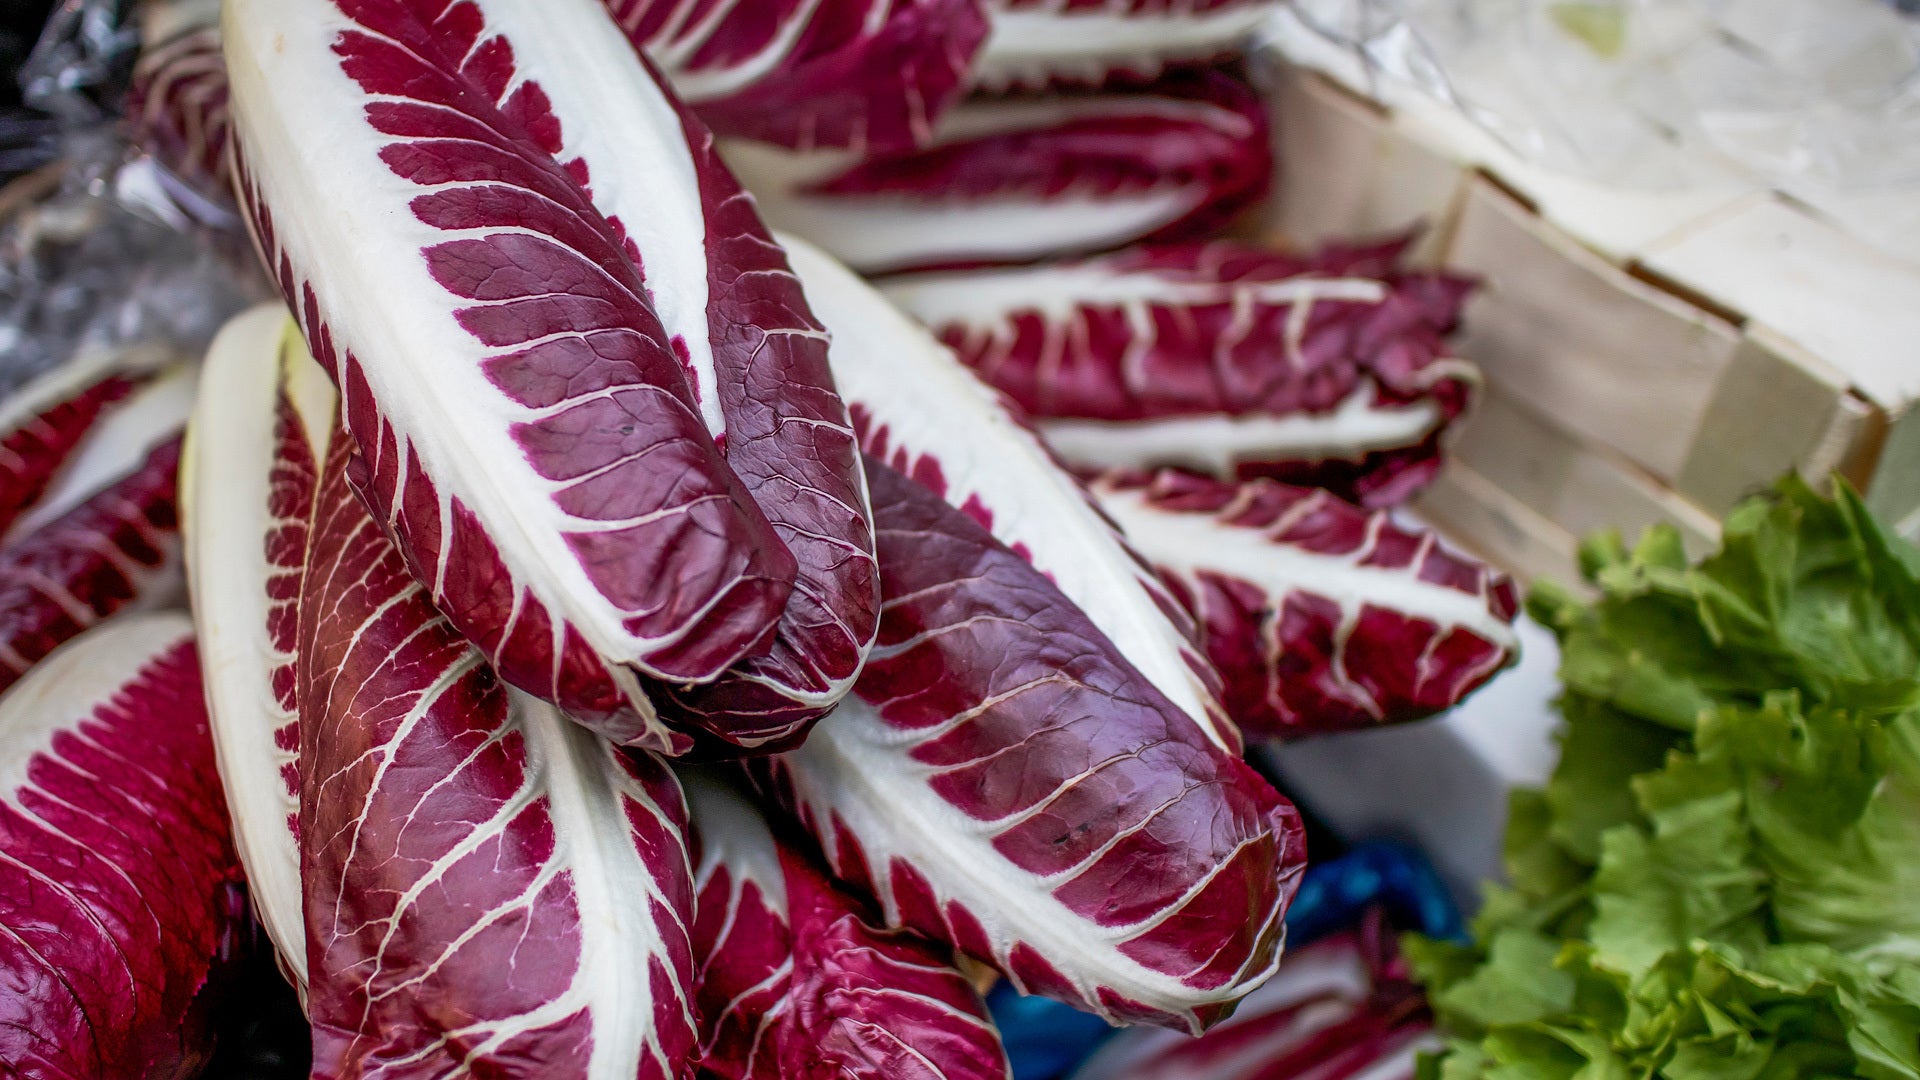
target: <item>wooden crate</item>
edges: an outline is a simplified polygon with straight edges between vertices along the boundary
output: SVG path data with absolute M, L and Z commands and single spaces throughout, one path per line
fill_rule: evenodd
M 1529 166 L 1444 109 L 1386 108 L 1321 73 L 1270 61 L 1262 65 L 1275 106 L 1280 173 L 1265 224 L 1276 238 L 1296 244 L 1426 226 L 1420 259 L 1457 266 L 1483 277 L 1484 289 L 1469 308 L 1460 350 L 1488 374 L 1487 401 L 1462 427 L 1455 469 L 1421 501 L 1420 511 L 1522 573 L 1570 570 L 1574 538 L 1602 524 L 1634 529 L 1658 519 L 1677 525 L 1693 547 L 1713 542 L 1715 518 L 1789 470 L 1820 481 L 1837 472 L 1866 492 L 1870 505 L 1909 537 L 1920 539 L 1920 267 L 1886 255 L 1772 192 L 1728 188 L 1678 193 L 1619 192 Z

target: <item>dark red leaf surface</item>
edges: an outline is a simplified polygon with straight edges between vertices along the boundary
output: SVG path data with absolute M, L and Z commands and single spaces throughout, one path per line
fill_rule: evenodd
M 1232 1018 L 1199 1038 L 1142 1029 L 1121 1032 L 1071 1075 L 1076 1080 L 1414 1080 L 1418 1053 L 1436 1048 L 1428 1006 L 1395 950 L 1392 936 L 1372 919 L 1361 928 L 1318 941 L 1290 954 L 1277 975 L 1245 1000 Z
M 710 774 L 684 778 L 701 849 L 693 942 L 700 975 L 697 994 L 702 1036 L 701 1075 L 719 1080 L 993 1080 L 1007 1077 L 1010 1067 L 976 989 L 953 964 L 952 950 L 905 930 L 885 930 L 868 904 L 832 882 L 799 843 L 775 833 L 747 801 Z
M 772 635 L 754 652 L 712 683 L 686 688 L 657 686 L 658 705 L 670 721 L 763 754 L 794 743 L 847 692 L 871 644 L 877 620 L 878 590 L 870 516 L 853 427 L 829 366 L 828 337 L 814 317 L 786 258 L 715 151 L 711 137 L 696 120 L 682 114 L 707 228 L 705 333 L 713 357 L 716 398 L 725 423 L 721 436 L 726 459 L 797 563 L 792 595 Z
M 968 66 L 988 30 L 981 0 L 603 0 L 631 38 L 651 56 L 704 121 L 722 136 L 752 139 L 799 149 L 822 147 L 878 148 L 923 143 L 940 113 L 965 90 Z
M 1405 239 L 1296 255 L 1233 242 L 1143 246 L 1092 259 L 1044 266 L 902 277 L 887 283 L 888 296 L 928 323 L 971 367 L 1036 418 L 1068 460 L 1091 468 L 1174 466 L 1323 487 L 1370 507 L 1397 504 L 1424 485 L 1439 470 L 1443 438 L 1467 406 L 1479 379 L 1473 367 L 1453 356 L 1445 344 L 1472 286 L 1468 279 L 1402 267 Z
M 1281 936 L 1281 920 L 1305 861 L 1300 820 L 1290 804 L 1122 660 L 1105 637 L 1036 570 L 970 519 L 913 482 L 870 460 L 883 581 L 881 637 L 855 692 L 796 752 L 756 765 L 756 777 L 807 825 L 840 878 L 875 892 L 889 921 L 944 939 L 1004 972 L 1019 986 L 1121 1020 L 1202 1030 L 1272 970 Z
M 0 549 L 0 689 L 5 689 L 56 648 L 119 611 L 155 607 L 178 599 L 182 589 L 177 488 L 181 442 L 176 436 L 152 450 L 138 468 L 59 517 Z
M 350 440 L 336 433 L 321 480 L 299 610 L 302 864 L 316 1078 L 536 1075 L 545 1078 L 617 1075 L 656 1080 L 681 1076 L 692 1049 L 691 872 L 684 845 L 685 809 L 677 783 L 659 758 L 624 754 L 543 704 L 503 686 L 472 647 L 436 612 L 387 537 L 347 486 Z
M 706 429 L 683 356 L 661 325 L 642 277 L 642 252 L 594 205 L 587 165 L 566 153 L 570 127 L 591 126 L 590 116 L 559 117 L 541 81 L 567 75 L 550 39 L 532 69 L 488 22 L 497 15 L 532 16 L 517 0 L 293 0 L 231 7 L 226 48 L 235 83 L 238 183 L 261 243 L 317 357 L 340 384 L 347 427 L 366 455 L 356 480 L 445 614 L 517 686 L 564 705 L 578 718 L 617 740 L 676 751 L 686 739 L 658 723 L 637 684 L 639 674 L 681 681 L 707 681 L 762 643 L 791 594 L 795 562 Z M 317 107 L 342 125 L 323 162 L 258 152 L 259 144 L 298 139 Z M 342 175 L 368 185 L 320 206 L 283 204 Z M 409 283 L 410 294 L 357 297 L 370 265 Z M 587 7 L 585 22 L 627 48 L 606 15 Z M 304 78 L 326 86 L 325 99 L 291 100 Z M 370 231 L 355 229 L 356 213 L 383 213 Z M 409 331 L 433 347 L 405 348 Z
M 875 152 L 851 164 L 835 155 L 782 155 L 750 146 L 730 150 L 730 161 L 757 196 L 770 223 L 817 243 L 861 272 L 1021 262 L 1108 249 L 1144 239 L 1184 239 L 1206 235 L 1265 194 L 1273 164 L 1263 101 L 1246 85 L 1218 72 L 1188 72 L 1129 91 L 970 99 L 950 110 L 924 148 Z
M 0 434 L 0 534 L 46 493 L 54 478 L 105 410 L 128 395 L 138 380 L 110 374 L 98 378 L 84 377 L 76 384 L 68 372 L 58 370 L 43 377 L 39 387 L 32 384 L 16 392 L 12 407 L 12 424 Z
M 1226 711 L 1250 738 L 1289 738 L 1421 719 L 1453 706 L 1517 658 L 1518 591 L 1510 577 L 1445 547 L 1435 534 L 1396 524 L 1386 511 L 1366 511 L 1324 492 L 1260 480 L 1233 483 L 1169 470 L 1154 474 L 1109 473 L 1090 484 L 1096 498 L 1199 622 L 1208 656 L 1223 675 Z
M 238 914 L 230 900 L 239 878 L 215 764 L 190 624 L 184 615 L 152 615 L 117 621 L 73 642 L 0 699 L 0 859 L 8 868 L 0 877 L 0 1059 L 8 1076 L 29 1080 L 104 1080 L 191 1076 L 207 1054 L 203 1026 L 185 1021 Z

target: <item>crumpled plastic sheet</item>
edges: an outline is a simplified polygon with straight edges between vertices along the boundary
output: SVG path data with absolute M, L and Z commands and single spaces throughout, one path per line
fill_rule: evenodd
M 0 80 L 0 107 L 11 108 L 19 105 L 18 71 L 39 36 L 50 5 L 50 0 L 0 0 Z
M 226 319 L 267 294 L 244 252 L 244 233 L 228 211 L 203 199 L 149 159 L 132 154 L 111 129 L 65 138 L 66 174 L 55 193 L 0 221 L 0 395 L 81 352 L 155 346 L 183 356 L 199 355 Z
M 1670 190 L 1749 182 L 1793 195 L 1851 225 L 1865 239 L 1891 247 L 1920 244 L 1920 214 L 1901 215 L 1898 206 L 1920 207 L 1920 0 L 1294 0 L 1274 37 L 1287 52 L 1293 27 L 1359 61 L 1384 99 L 1409 90 L 1448 104 L 1536 165 L 1598 182 L 1643 190 Z M 1876 236 L 1891 208 L 1900 237 Z
M 107 121 L 118 113 L 141 42 L 140 27 L 135 15 L 136 0 L 61 0 L 53 9 L 38 40 L 18 78 L 26 105 L 71 124 Z
M 20 73 L 44 26 L 50 5 L 44 0 L 0 0 L 0 184 L 50 163 L 57 155 L 61 121 L 21 103 Z
M 58 158 L 62 124 L 56 119 L 27 109 L 9 108 L 0 111 L 0 184 L 4 184 L 22 175 L 40 169 Z
M 0 172 L 13 152 L 21 165 L 60 160 L 58 184 L 0 217 L 0 395 L 82 352 L 154 347 L 183 356 L 197 356 L 230 315 L 268 294 L 246 247 L 244 228 L 228 205 L 208 198 L 126 142 L 118 117 L 140 38 L 133 0 L 61 0 L 20 75 L 25 100 L 40 113 L 0 116 Z
M 1293 948 L 1359 923 L 1372 910 L 1383 910 L 1394 927 L 1436 938 L 1457 939 L 1465 933 L 1461 916 L 1435 869 L 1415 847 L 1389 840 L 1357 843 L 1340 856 L 1310 865 L 1287 915 L 1288 945 Z M 988 996 L 989 1011 L 1000 1029 L 1016 1080 L 1055 1080 L 1071 1072 L 1115 1031 L 1099 1018 L 1045 998 L 1021 996 L 1003 981 Z

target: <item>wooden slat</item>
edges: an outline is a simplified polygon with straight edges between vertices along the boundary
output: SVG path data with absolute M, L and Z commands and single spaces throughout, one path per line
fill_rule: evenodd
M 1551 227 L 1498 187 L 1481 179 L 1470 186 L 1447 262 L 1485 278 L 1485 287 L 1468 309 L 1460 351 L 1480 363 L 1495 387 L 1542 415 L 1550 416 L 1584 440 L 1613 449 L 1668 483 L 1678 476 L 1721 377 L 1730 364 L 1741 339 L 1734 327 L 1627 273 Z
M 1433 263 L 1441 255 L 1467 174 L 1461 166 L 1392 129 L 1379 107 L 1362 100 L 1318 74 L 1287 67 L 1273 74 L 1275 104 L 1272 110 L 1278 144 L 1277 186 L 1268 224 L 1280 238 L 1293 245 L 1310 245 L 1325 240 L 1388 234 L 1423 225 L 1427 231 L 1413 253 L 1414 262 Z

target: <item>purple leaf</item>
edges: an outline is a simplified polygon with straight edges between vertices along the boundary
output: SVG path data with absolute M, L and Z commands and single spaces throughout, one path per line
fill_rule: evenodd
M 829 369 L 828 337 L 815 319 L 787 260 L 714 150 L 710 136 L 683 113 L 706 228 L 704 242 L 660 229 L 659 208 L 609 195 L 602 201 L 616 220 L 650 222 L 631 230 L 654 255 L 651 267 L 656 277 L 706 278 L 705 308 L 660 305 L 676 344 L 709 357 L 719 417 L 708 421 L 731 466 L 797 562 L 793 592 L 772 636 L 716 681 L 689 688 L 661 685 L 655 693 L 661 712 L 684 728 L 708 731 L 728 744 L 765 753 L 794 743 L 848 692 L 872 642 L 877 617 L 878 587 L 867 495 L 852 424 Z
M 1282 919 L 1304 865 L 1303 830 L 1293 806 L 1129 665 L 1106 636 L 1041 574 L 965 515 L 906 478 L 870 459 L 885 600 L 879 641 L 853 695 L 789 755 L 752 763 L 756 779 L 806 824 L 838 876 L 875 894 L 888 921 L 943 939 L 1004 972 L 1022 991 L 1054 997 L 1120 1022 L 1152 1022 L 1196 1032 L 1229 1013 L 1235 1001 L 1271 974 L 1283 935 Z
M 207 1054 L 201 1025 L 187 1023 L 189 1013 L 234 925 L 233 892 L 239 880 L 214 760 L 190 623 L 184 614 L 157 614 L 122 619 L 91 631 L 54 653 L 0 699 L 0 861 L 0 985 L 0 1059 L 12 1075 L 100 1080 L 192 1076 Z
M 1234 242 L 1144 246 L 1095 258 L 1040 266 L 902 276 L 886 283 L 888 296 L 932 327 L 978 374 L 1019 402 L 1068 461 L 1088 468 L 1177 466 L 1227 476 L 1264 476 L 1331 490 L 1372 507 L 1400 503 L 1438 472 L 1442 440 L 1478 386 L 1477 369 L 1449 353 L 1443 337 L 1455 327 L 1471 284 L 1448 274 L 1404 270 L 1399 264 L 1406 240 L 1294 256 Z
M 972 71 L 976 85 L 989 89 L 1074 84 L 1098 85 L 1112 78 L 1144 79 L 1156 76 L 1169 65 L 1204 62 L 1234 55 L 1264 21 L 1285 5 L 1278 0 L 994 0 L 990 5 L 990 35 Z
M 700 974 L 697 998 L 701 1019 L 701 1075 L 719 1080 L 1004 1080 L 1010 1072 L 1006 1057 L 974 985 L 953 964 L 952 951 L 908 931 L 883 929 L 869 906 L 830 881 L 808 853 L 773 831 L 753 806 L 712 773 L 687 773 L 682 776 L 700 845 L 693 942 Z
M 596 0 L 243 0 L 227 6 L 225 47 L 233 93 L 239 187 L 261 245 L 319 360 L 341 387 L 346 428 L 365 456 L 354 478 L 437 605 L 515 686 L 553 702 L 615 741 L 679 752 L 690 740 L 658 718 L 641 679 L 704 683 L 763 647 L 793 592 L 797 560 L 729 460 L 736 434 L 722 392 L 738 375 L 727 350 L 767 348 L 751 364 L 795 383 L 778 404 L 832 436 L 834 399 L 796 293 L 783 282 L 776 248 L 753 235 L 751 207 L 697 160 L 701 139 Z M 765 486 L 805 479 L 804 439 L 778 438 L 765 460 L 739 466 Z M 857 479 L 850 451 L 818 463 L 845 488 Z M 788 526 L 809 511 L 767 495 L 767 502 Z M 716 281 L 753 308 L 712 308 Z M 710 341 L 710 320 L 729 328 L 739 340 Z
M 501 684 L 478 653 L 438 614 L 389 539 L 348 486 L 351 440 L 336 431 L 321 475 L 299 608 L 298 660 L 302 863 L 315 1078 L 404 1078 L 531 1071 L 544 1078 L 616 1076 L 660 1080 L 681 1077 L 693 1047 L 690 868 L 684 844 L 685 807 L 677 782 L 658 757 L 624 753 L 536 699 Z
M 1264 107 L 1253 90 L 1222 73 L 1177 74 L 1136 91 L 974 99 L 948 110 L 928 147 L 852 157 L 842 153 L 792 154 L 757 144 L 729 143 L 726 154 L 774 226 L 809 239 L 864 273 L 944 266 L 1018 262 L 1110 248 L 1147 238 L 1178 239 L 1209 233 L 1265 193 L 1272 165 Z
M 1207 654 L 1224 677 L 1226 711 L 1250 738 L 1286 738 L 1421 719 L 1453 706 L 1518 657 L 1513 622 L 1519 605 L 1515 585 L 1506 575 L 1445 548 L 1435 534 L 1395 525 L 1387 511 L 1366 511 L 1323 492 L 1259 480 L 1233 483 L 1167 470 L 1154 475 L 1111 473 L 1091 483 L 1098 504 L 1123 528 L 1131 544 L 1155 566 L 1202 627 Z
M 633 40 L 658 64 L 677 91 L 717 133 L 805 150 L 820 147 L 883 148 L 924 143 L 940 113 L 965 90 L 969 62 L 988 32 L 980 0 L 778 0 L 771 2 L 672 0 L 603 0 Z
M 1218 677 L 1199 650 L 1197 629 L 1157 577 L 1127 546 L 1074 478 L 1055 462 L 1046 446 L 997 395 L 959 364 L 950 352 L 852 273 L 803 241 L 785 241 L 816 311 L 834 335 L 833 358 L 836 376 L 857 420 L 865 451 L 928 488 L 987 527 L 997 540 L 1036 566 L 1111 641 L 1127 662 L 1170 700 L 1213 733 L 1222 747 L 1238 753 L 1238 732 L 1217 710 Z
M 0 413 L 0 534 L 4 534 L 47 493 L 61 471 L 98 421 L 133 390 L 140 380 L 97 363 L 76 363 L 60 366 L 11 394 Z
M 129 391 L 99 412 L 44 485 L 41 496 L 13 522 L 0 553 L 0 690 L 5 688 L 58 646 L 116 613 L 155 609 L 179 602 L 183 585 L 178 534 L 177 479 L 181 431 L 195 392 L 195 371 L 183 365 L 161 373 L 139 375 Z
M 307 980 L 298 826 L 300 782 L 296 659 L 299 600 L 320 466 L 337 411 L 337 395 L 306 351 L 285 308 L 277 302 L 255 308 L 231 321 L 214 340 L 205 362 L 201 394 L 189 432 L 183 471 L 186 561 L 215 741 L 239 854 L 247 874 L 253 906 L 292 981 L 304 990 Z
M 1390 938 L 1380 942 L 1377 927 L 1318 941 L 1289 955 L 1275 976 L 1243 1001 L 1232 1017 L 1198 1039 L 1166 1031 L 1135 1029 L 1119 1033 L 1073 1074 L 1071 1080 L 1324 1080 L 1413 1080 L 1418 1054 L 1438 1047 L 1426 1003 L 1393 950 Z
M 177 499 L 180 443 L 176 436 L 152 450 L 136 469 L 66 513 L 0 549 L 0 689 L 5 689 L 56 648 L 116 613 L 157 608 L 177 599 L 182 587 Z
M 152 4 L 147 10 L 142 49 L 133 73 L 126 109 L 135 142 L 180 176 L 200 181 L 211 191 L 225 191 L 232 185 L 227 154 L 232 129 L 228 85 L 218 23 L 218 5 Z

